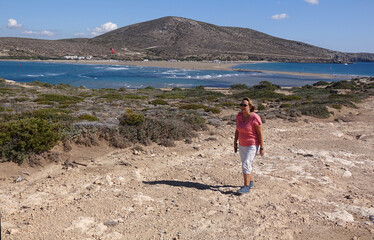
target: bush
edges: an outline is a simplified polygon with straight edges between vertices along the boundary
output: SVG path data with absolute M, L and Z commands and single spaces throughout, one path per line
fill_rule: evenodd
M 185 104 L 183 106 L 182 104 L 179 108 L 181 109 L 192 110 L 202 109 L 206 109 L 206 106 L 201 104 Z
M 292 104 L 288 104 L 284 103 L 280 105 L 280 108 L 288 108 L 292 106 Z
M 79 120 L 92 121 L 99 121 L 99 119 L 95 116 L 87 114 L 82 114 L 84 115 L 79 116 Z
M 232 89 L 237 90 L 241 90 L 248 89 L 248 86 L 245 84 L 234 84 L 229 87 Z
M 205 110 L 207 112 L 211 112 L 217 114 L 221 112 L 221 110 L 219 108 L 215 107 L 206 107 Z
M 258 108 L 256 109 L 261 110 L 265 110 L 266 109 L 264 105 L 261 103 L 259 103 L 258 106 Z
M 4 157 L 9 161 L 13 161 L 20 164 L 27 158 L 28 154 L 33 154 L 31 153 L 39 154 L 51 149 L 61 138 L 58 124 L 52 123 L 46 120 L 34 118 L 30 118 L 28 119 L 24 119 L 2 123 L 0 123 L 0 155 L 3 159 Z
M 122 125 L 120 128 L 120 132 L 122 136 L 132 142 L 145 142 L 148 140 L 155 142 L 159 142 L 163 140 L 168 139 L 173 141 L 195 136 L 191 128 L 187 125 L 177 120 L 170 119 L 166 119 L 146 118 L 145 120 L 137 125 Z
M 167 104 L 169 103 L 164 100 L 160 99 L 156 99 L 156 100 L 151 101 L 151 104 L 156 105 L 154 106 L 159 105 L 169 105 Z
M 256 90 L 268 90 L 273 91 L 277 89 L 280 89 L 280 86 L 278 85 L 272 84 L 271 82 L 267 81 L 260 81 L 258 85 L 254 85 L 252 88 Z
M 285 96 L 284 94 L 280 94 L 270 90 L 255 90 L 251 89 L 251 90 L 238 93 L 232 95 L 234 98 L 241 99 L 245 97 L 248 97 L 252 99 L 277 99 L 281 98 Z
M 349 89 L 353 90 L 358 89 L 357 85 L 354 83 L 356 82 L 344 80 L 343 81 L 335 82 L 331 85 L 331 88 L 336 89 Z
M 148 99 L 146 98 L 148 97 L 134 94 L 128 94 L 112 93 L 108 93 L 101 96 L 101 98 L 103 98 L 107 100 L 108 101 L 122 100 L 131 99 Z
M 329 83 L 325 81 L 319 81 L 315 83 L 314 82 L 313 86 L 325 86 L 329 85 Z
M 319 104 L 308 104 L 300 107 L 298 109 L 303 115 L 312 116 L 320 118 L 327 118 L 331 115 L 330 114 L 327 109 L 326 106 Z
M 155 88 L 151 86 L 147 86 L 147 87 L 143 89 L 145 90 L 151 90 L 151 91 L 155 90 Z
M 144 115 L 137 113 L 135 113 L 130 111 L 123 115 L 123 116 L 120 120 L 120 124 L 123 126 L 127 125 L 130 126 L 137 126 L 143 123 L 144 121 Z
M 83 101 L 83 99 L 79 97 L 74 96 L 70 96 L 55 94 L 44 94 L 40 96 L 39 96 L 35 101 L 41 104 L 53 104 L 53 102 L 56 102 L 62 105 L 68 105 L 77 103 Z
M 299 96 L 295 95 L 287 95 L 280 97 L 280 100 L 283 101 L 289 101 L 298 100 L 302 100 L 303 98 Z

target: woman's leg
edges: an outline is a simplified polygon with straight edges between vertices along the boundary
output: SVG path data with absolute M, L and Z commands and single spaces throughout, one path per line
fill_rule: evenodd
M 244 184 L 245 186 L 249 186 L 251 181 L 253 181 L 253 172 L 252 170 L 250 174 L 247 174 L 243 173 L 244 180 Z

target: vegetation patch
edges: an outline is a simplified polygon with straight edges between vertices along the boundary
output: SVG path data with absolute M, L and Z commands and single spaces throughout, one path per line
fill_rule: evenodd
M 305 104 L 307 105 L 303 105 L 297 108 L 303 115 L 311 116 L 319 118 L 327 118 L 331 115 L 330 114 L 325 105 L 317 104 Z
M 128 111 L 128 112 L 124 114 L 120 120 L 120 124 L 124 126 L 137 126 L 143 123 L 144 121 L 144 115 L 139 113 L 131 112 L 133 111 Z
M 99 121 L 99 119 L 95 116 L 88 114 L 84 114 L 80 116 L 79 117 L 78 119 L 80 120 L 87 121 Z
M 16 162 L 20 164 L 32 153 L 39 154 L 51 149 L 61 138 L 61 136 L 58 124 L 52 123 L 46 120 L 34 118 L 30 118 L 28 119 L 23 119 L 16 121 L 12 121 L 4 123 L 0 123 L 0 157 L 6 160 Z
M 159 105 L 168 105 L 168 102 L 164 100 L 160 99 L 156 99 L 152 101 L 151 100 L 151 104 L 156 105 L 154 106 Z
M 71 96 L 55 94 L 43 94 L 36 99 L 35 102 L 42 104 L 46 104 L 48 105 L 53 104 L 56 102 L 62 105 L 68 105 L 75 104 L 79 102 L 83 101 L 83 99 L 79 97 L 75 96 Z

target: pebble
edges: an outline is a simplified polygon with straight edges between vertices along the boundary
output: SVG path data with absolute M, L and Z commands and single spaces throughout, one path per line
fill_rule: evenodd
M 353 174 L 349 171 L 347 170 L 343 173 L 343 177 L 351 177 L 352 175 Z

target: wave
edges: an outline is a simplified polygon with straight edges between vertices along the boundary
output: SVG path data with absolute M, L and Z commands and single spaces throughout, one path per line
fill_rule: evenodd
M 122 67 L 108 67 L 104 69 L 107 70 L 114 71 L 123 70 L 127 70 L 130 68 Z
M 43 74 L 39 74 L 35 75 L 30 74 L 25 76 L 30 77 L 44 77 L 44 75 Z
M 78 77 L 92 79 L 97 79 L 97 77 L 93 77 L 82 75 L 78 75 Z
M 64 75 L 67 73 L 47 73 L 44 75 L 49 76 L 57 76 Z

